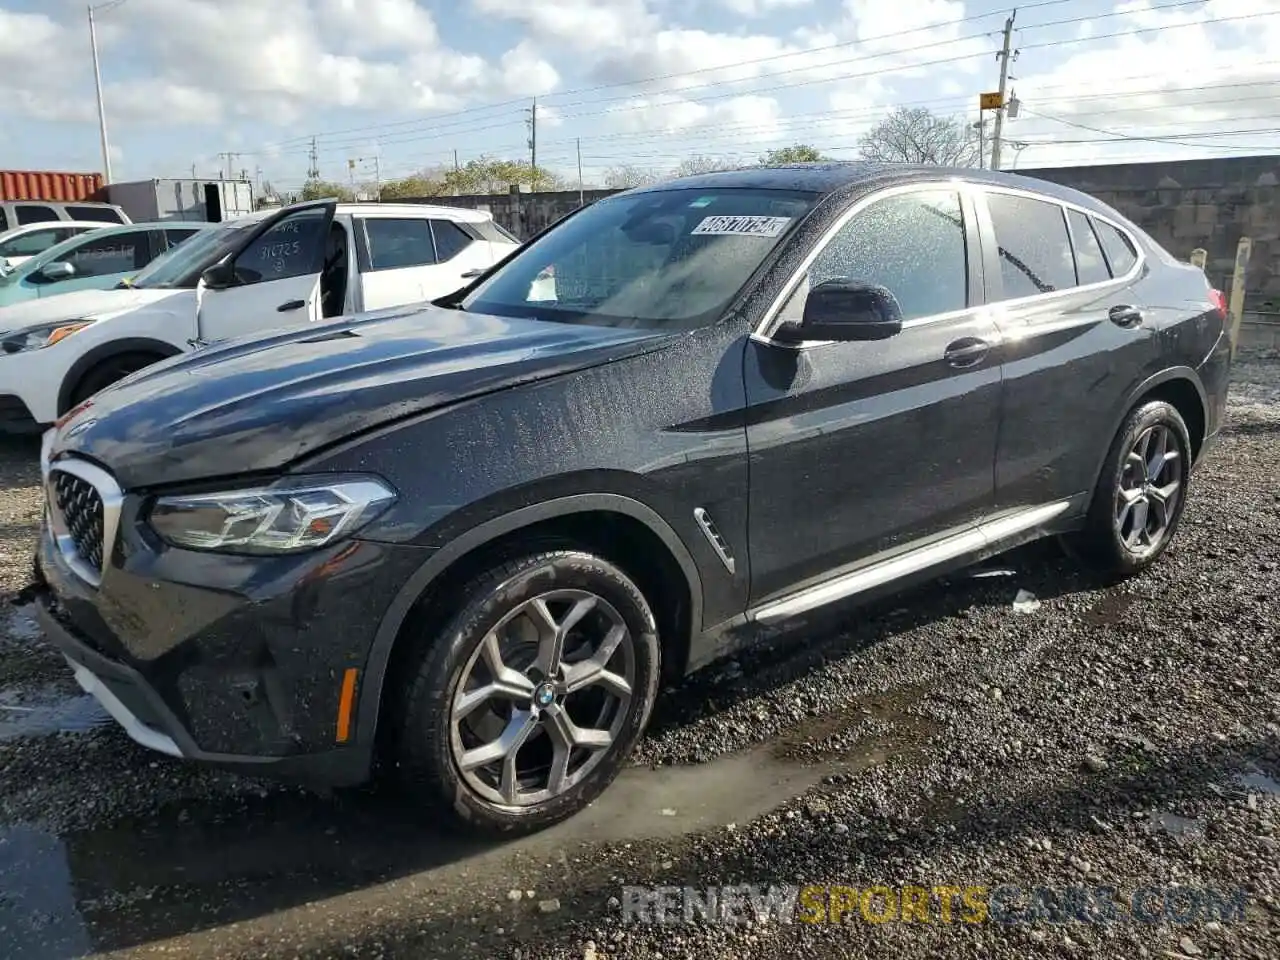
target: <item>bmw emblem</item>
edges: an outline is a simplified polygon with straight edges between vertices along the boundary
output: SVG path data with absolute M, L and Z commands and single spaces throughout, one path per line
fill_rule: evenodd
M 551 685 L 544 683 L 538 687 L 535 693 L 535 701 L 538 706 L 544 708 L 549 706 L 554 702 L 555 696 L 554 691 Z

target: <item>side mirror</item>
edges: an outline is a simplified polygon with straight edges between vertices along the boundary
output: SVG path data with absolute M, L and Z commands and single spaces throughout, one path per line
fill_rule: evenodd
M 903 322 L 902 309 L 894 294 L 883 286 L 839 278 L 818 283 L 808 294 L 801 323 L 787 327 L 786 332 L 792 340 L 835 341 L 871 341 L 889 338 L 901 332 Z
M 43 265 L 35 275 L 41 282 L 55 282 L 69 278 L 75 275 L 76 271 L 74 265 L 68 262 L 56 261 Z
M 236 280 L 234 266 L 230 263 L 219 263 L 205 269 L 201 276 L 201 281 L 206 288 L 213 290 L 223 289 L 233 286 Z

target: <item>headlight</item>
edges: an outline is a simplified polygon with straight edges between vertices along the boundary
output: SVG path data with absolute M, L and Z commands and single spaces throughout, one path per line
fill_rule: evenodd
M 152 504 L 148 523 L 163 540 L 177 547 L 247 554 L 270 554 L 302 551 L 317 548 L 350 534 L 371 521 L 394 501 L 396 493 L 382 481 L 374 477 L 293 478 L 268 486 L 208 494 L 160 497 Z
M 41 324 L 17 330 L 7 334 L 0 335 L 0 348 L 6 353 L 12 354 L 51 346 L 71 335 L 93 324 L 95 320 L 90 317 L 53 323 Z

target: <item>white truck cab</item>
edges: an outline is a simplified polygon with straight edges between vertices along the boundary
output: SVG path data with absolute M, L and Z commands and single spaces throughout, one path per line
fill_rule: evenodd
M 348 204 L 322 199 L 230 221 L 205 231 L 155 261 L 120 288 L 67 294 L 0 309 L 0 432 L 34 432 L 112 382 L 161 359 L 214 342 L 349 314 L 435 299 L 462 287 L 520 245 L 484 211 L 417 204 Z

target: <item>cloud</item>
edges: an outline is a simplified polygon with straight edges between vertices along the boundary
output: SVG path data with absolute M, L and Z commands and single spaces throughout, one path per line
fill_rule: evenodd
M 730 12 L 746 17 L 761 17 L 778 10 L 794 9 L 811 5 L 815 0 L 715 0 L 718 4 Z

